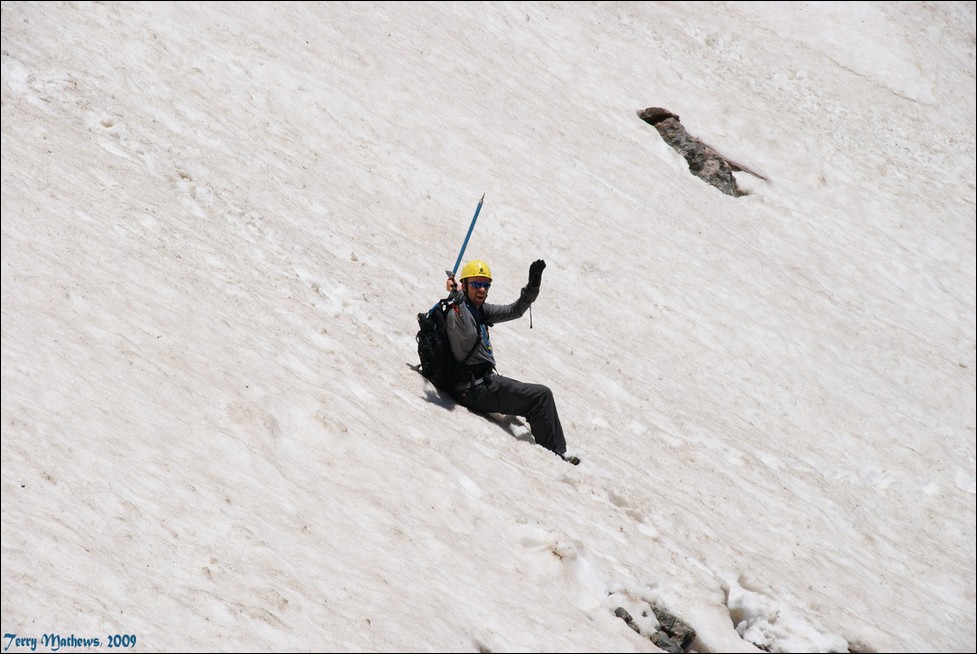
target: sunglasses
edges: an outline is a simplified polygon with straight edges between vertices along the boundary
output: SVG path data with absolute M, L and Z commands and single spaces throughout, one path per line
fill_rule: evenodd
M 477 289 L 484 289 L 488 290 L 491 286 L 491 282 L 470 281 L 469 283 L 472 288 Z

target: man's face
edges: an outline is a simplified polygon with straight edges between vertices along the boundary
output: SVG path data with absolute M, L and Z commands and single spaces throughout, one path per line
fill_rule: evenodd
M 491 285 L 491 280 L 486 277 L 471 277 L 466 280 L 467 295 L 470 301 L 477 307 L 481 307 L 487 297 L 488 291 Z

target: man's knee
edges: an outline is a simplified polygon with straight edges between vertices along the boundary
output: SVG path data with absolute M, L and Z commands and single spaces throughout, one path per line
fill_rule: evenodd
M 555 401 L 553 392 L 549 387 L 541 384 L 530 384 L 527 395 L 531 398 L 534 406 L 533 413 L 541 412 L 548 413 L 551 409 L 555 408 Z
M 552 401 L 554 397 L 552 390 L 548 386 L 540 384 L 536 384 L 537 391 L 539 395 L 548 401 Z

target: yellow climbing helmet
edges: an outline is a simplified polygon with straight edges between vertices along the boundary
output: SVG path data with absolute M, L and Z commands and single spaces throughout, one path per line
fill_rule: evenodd
M 492 281 L 492 276 L 490 268 L 486 262 L 482 260 L 473 260 L 466 263 L 462 269 L 459 282 L 471 277 L 485 277 Z

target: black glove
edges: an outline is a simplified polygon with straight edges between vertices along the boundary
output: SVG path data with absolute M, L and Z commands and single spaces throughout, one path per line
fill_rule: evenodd
M 539 288 L 541 284 L 541 279 L 542 273 L 546 266 L 545 261 L 541 259 L 534 261 L 530 266 L 528 287 L 533 288 Z

